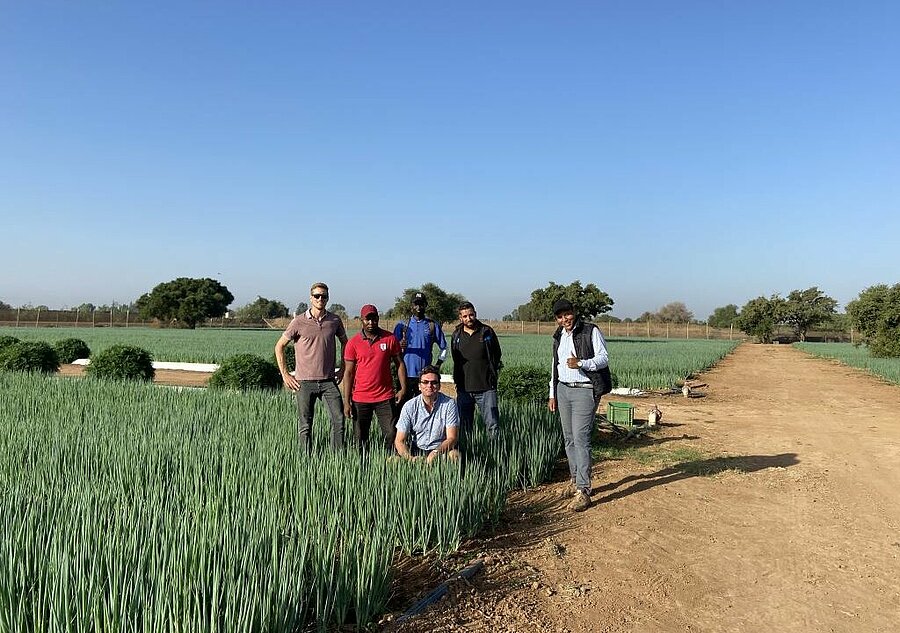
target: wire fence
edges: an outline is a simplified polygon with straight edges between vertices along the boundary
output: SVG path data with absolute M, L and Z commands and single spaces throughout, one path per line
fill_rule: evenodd
M 158 327 L 160 322 L 141 319 L 137 311 L 126 309 L 100 310 L 50 310 L 17 308 L 0 311 L 0 326 L 13 327 Z M 733 326 L 729 328 L 716 328 L 704 323 L 624 322 L 615 322 L 601 318 L 594 321 L 601 329 L 605 337 L 628 338 L 747 340 L 753 339 Z M 487 324 L 500 334 L 530 334 L 551 335 L 557 327 L 556 321 L 513 321 L 487 320 Z M 241 321 L 233 318 L 221 317 L 207 320 L 202 326 L 208 328 L 279 329 L 282 323 L 278 322 L 276 327 L 271 323 Z M 855 342 L 859 336 L 852 331 L 826 330 L 808 332 L 807 342 Z M 773 339 L 781 343 L 794 342 L 798 337 L 788 328 L 778 328 Z M 358 330 L 361 326 L 358 318 L 344 320 L 348 330 Z M 445 333 L 453 326 L 444 323 Z

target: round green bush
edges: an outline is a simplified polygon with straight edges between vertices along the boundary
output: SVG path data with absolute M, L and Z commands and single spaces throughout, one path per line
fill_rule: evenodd
M 538 401 L 546 402 L 549 391 L 550 373 L 549 369 L 526 365 L 505 368 L 500 372 L 498 380 L 498 394 L 507 401 L 530 402 Z
M 282 385 L 281 375 L 276 365 L 272 362 L 252 354 L 238 354 L 225 360 L 211 377 L 209 383 L 209 387 L 216 388 L 245 390 L 254 389 L 279 389 Z
M 90 358 L 90 349 L 84 340 L 76 338 L 66 338 L 55 343 L 54 347 L 57 353 L 60 363 L 71 363 L 76 360 Z
M 140 380 L 151 381 L 155 374 L 152 364 L 152 356 L 148 351 L 138 347 L 129 345 L 114 345 L 92 357 L 86 371 L 90 376 L 107 379 L 126 380 Z
M 11 371 L 27 371 L 32 372 L 55 373 L 59 368 L 59 362 L 56 351 L 47 342 L 25 341 L 19 341 L 0 349 L 0 369 Z
M 17 337 L 6 335 L 2 335 L 4 336 L 0 336 L 0 351 L 13 344 L 17 343 L 21 339 L 15 338 Z

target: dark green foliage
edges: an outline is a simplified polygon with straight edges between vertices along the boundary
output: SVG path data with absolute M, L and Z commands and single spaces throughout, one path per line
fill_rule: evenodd
M 707 322 L 710 327 L 723 328 L 729 328 L 738 319 L 738 307 L 734 304 L 728 304 L 728 305 L 716 308 L 711 316 L 710 314 Z
M 76 338 L 68 338 L 56 342 L 54 346 L 60 363 L 71 363 L 76 360 L 90 358 L 90 349 L 84 340 Z
M 549 392 L 550 373 L 549 369 L 526 365 L 504 368 L 499 374 L 498 383 L 498 393 L 505 401 L 528 402 L 546 402 Z
M 0 369 L 11 371 L 27 371 L 32 372 L 55 373 L 59 368 L 59 362 L 56 351 L 47 342 L 27 341 L 19 341 L 6 346 L 0 350 Z
M 280 372 L 274 363 L 252 354 L 238 354 L 227 359 L 211 377 L 208 387 L 245 390 L 252 389 L 279 389 L 282 384 Z
M 868 288 L 860 293 L 859 297 L 847 305 L 847 313 L 869 347 L 872 356 L 881 358 L 900 357 L 900 284 L 889 286 L 882 284 Z
M 532 291 L 530 301 L 517 307 L 509 316 L 512 321 L 553 321 L 555 317 L 552 312 L 552 307 L 556 300 L 563 298 L 567 299 L 573 303 L 576 314 L 587 320 L 611 310 L 614 302 L 609 296 L 592 283 L 582 286 L 581 281 L 577 280 L 567 285 L 561 285 L 551 281 L 547 287 Z
M 235 299 L 225 286 L 213 279 L 179 278 L 171 281 L 159 284 L 150 292 L 140 297 L 135 305 L 143 318 L 155 318 L 165 324 L 171 323 L 192 329 L 209 318 L 223 316 L 228 305 Z
M 294 344 L 290 342 L 284 346 L 283 351 L 285 362 L 285 368 L 289 373 L 295 370 L 295 365 L 296 365 Z M 274 361 L 277 369 L 277 361 L 273 355 L 273 360 Z
M 405 289 L 402 296 L 396 298 L 395 305 L 382 316 L 388 319 L 407 319 L 412 313 L 412 301 L 415 293 L 420 292 L 425 294 L 427 301 L 426 315 L 439 323 L 449 323 L 455 321 L 458 316 L 458 305 L 466 300 L 464 296 L 457 293 L 447 292 L 435 284 L 428 282 L 419 287 Z M 386 329 L 392 330 L 392 326 L 387 326 Z
M 0 337 L 0 352 L 7 347 L 20 341 L 19 339 L 12 336 L 4 335 Z
M 114 345 L 92 357 L 86 371 L 90 375 L 98 378 L 122 380 L 140 380 L 151 381 L 155 374 L 152 364 L 152 357 L 149 352 L 139 347 L 128 345 Z
M 250 323 L 260 323 L 265 319 L 272 319 L 290 316 L 287 306 L 279 301 L 270 299 L 263 297 L 258 297 L 255 301 L 244 306 L 237 310 L 235 316 L 238 321 Z
M 751 300 L 743 306 L 738 317 L 735 321 L 735 325 L 742 331 L 757 338 L 762 343 L 771 343 L 776 327 L 782 320 L 785 300 L 777 295 L 773 295 L 770 299 L 762 296 Z
M 809 330 L 826 322 L 835 312 L 837 301 L 826 295 L 816 287 L 812 287 L 805 290 L 795 290 L 790 292 L 784 303 L 782 313 L 782 321 L 793 329 L 800 341 L 805 341 Z

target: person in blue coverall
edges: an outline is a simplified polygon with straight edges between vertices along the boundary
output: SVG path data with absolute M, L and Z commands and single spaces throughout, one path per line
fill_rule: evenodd
M 422 368 L 432 364 L 434 344 L 438 346 L 440 353 L 438 359 L 434 364 L 439 369 L 448 354 L 448 346 L 440 324 L 434 320 L 425 316 L 427 305 L 427 299 L 423 292 L 416 292 L 413 297 L 411 314 L 409 318 L 398 322 L 393 331 L 394 335 L 400 344 L 407 371 L 407 382 L 408 388 L 403 403 L 419 394 L 419 379 Z

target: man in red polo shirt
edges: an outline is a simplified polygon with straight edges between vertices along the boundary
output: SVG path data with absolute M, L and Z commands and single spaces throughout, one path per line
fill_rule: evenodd
M 344 349 L 344 415 L 353 418 L 355 434 L 363 449 L 367 449 L 372 418 L 376 414 L 384 437 L 385 448 L 390 452 L 393 448 L 396 433 L 397 405 L 403 398 L 406 392 L 406 370 L 400 345 L 393 334 L 380 328 L 377 307 L 368 303 L 360 311 L 362 330 L 348 341 Z M 396 365 L 401 389 L 395 395 L 391 369 L 392 360 Z

